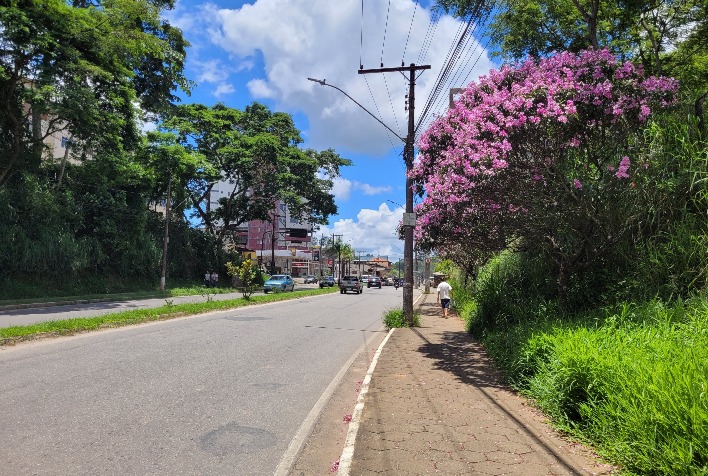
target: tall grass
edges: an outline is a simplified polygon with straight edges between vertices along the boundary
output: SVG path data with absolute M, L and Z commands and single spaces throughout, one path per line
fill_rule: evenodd
M 708 301 L 703 297 L 668 305 L 656 300 L 641 304 L 622 304 L 611 309 L 588 311 L 571 316 L 559 314 L 551 302 L 529 299 L 527 308 L 503 303 L 498 295 L 483 288 L 488 285 L 505 287 L 501 281 L 493 281 L 502 270 L 497 262 L 496 270 L 480 278 L 488 281 L 476 283 L 474 300 L 470 290 L 455 293 L 463 307 L 461 314 L 471 321 L 469 326 L 482 341 L 511 384 L 535 401 L 558 427 L 591 444 L 612 462 L 619 464 L 630 474 L 665 475 L 689 475 L 708 474 Z M 492 306 L 507 315 L 495 322 L 479 312 Z
M 525 390 L 557 423 L 580 436 L 595 443 L 604 454 L 628 469 L 639 474 L 693 475 L 708 474 L 708 314 L 704 300 L 685 307 L 682 303 L 669 308 L 656 301 L 640 306 L 625 306 L 617 312 L 608 312 L 604 322 L 593 327 L 587 322 L 535 333 L 521 349 L 521 355 L 534 355 L 534 365 Z

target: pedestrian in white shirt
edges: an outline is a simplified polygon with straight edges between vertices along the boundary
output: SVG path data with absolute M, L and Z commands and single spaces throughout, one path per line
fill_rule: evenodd
M 443 318 L 448 318 L 448 311 L 450 307 L 450 302 L 453 297 L 453 293 L 451 285 L 447 283 L 445 277 L 443 277 L 441 283 L 437 287 L 437 301 L 441 303 L 443 314 Z

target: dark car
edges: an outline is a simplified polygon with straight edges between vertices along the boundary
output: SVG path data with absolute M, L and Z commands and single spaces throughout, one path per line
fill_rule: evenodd
M 322 288 L 327 287 L 331 287 L 335 286 L 335 282 L 333 276 L 325 276 L 319 283 L 319 287 Z
M 316 284 L 318 281 L 315 275 L 309 275 L 304 278 L 304 284 Z
M 382 286 L 381 278 L 379 277 L 373 276 L 371 277 L 370 277 L 367 284 L 367 288 L 377 287 L 380 289 Z

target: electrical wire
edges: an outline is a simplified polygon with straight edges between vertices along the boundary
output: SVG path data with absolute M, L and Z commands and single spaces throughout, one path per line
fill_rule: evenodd
M 361 13 L 360 34 L 360 55 L 359 68 L 363 70 L 362 50 L 363 52 L 363 34 L 364 12 L 364 0 L 361 0 Z
M 443 87 L 445 80 L 451 69 L 463 43 L 464 39 L 472 24 L 472 19 L 471 15 L 466 24 L 460 25 L 459 33 L 462 28 L 462 33 L 457 35 L 445 59 L 443 68 L 441 68 L 431 93 L 426 102 L 422 113 L 419 117 L 418 123 L 415 129 L 417 136 L 420 125 L 428 115 L 436 99 L 439 95 Z
M 386 18 L 384 33 L 382 45 L 381 54 L 380 66 L 383 67 L 384 65 L 383 60 L 383 56 L 386 38 L 388 21 L 389 17 L 390 9 L 390 0 L 389 0 Z
M 382 117 L 382 115 L 377 104 L 376 100 L 374 96 L 366 75 L 364 75 L 364 77 L 367 87 L 369 91 L 376 110 L 379 117 Z M 395 148 L 393 141 L 390 136 L 391 132 L 387 130 L 387 136 L 391 144 L 392 148 Z
M 388 97 L 389 97 L 389 102 L 392 108 L 392 109 L 394 120 L 396 124 L 396 130 L 398 130 L 400 135 L 403 137 L 400 133 L 401 130 L 397 119 L 395 109 L 393 105 L 386 78 L 386 76 L 384 73 L 383 77 Z
M 470 62 L 475 56 L 475 52 L 482 46 L 474 37 L 474 33 L 480 29 L 485 30 L 496 4 L 496 1 L 480 15 L 484 4 L 478 3 L 475 10 L 469 15 L 464 34 L 460 37 L 456 37 L 456 41 L 446 57 L 445 65 L 441 70 L 428 98 L 422 113 L 415 128 L 417 138 L 422 130 L 422 125 L 427 125 L 432 119 L 432 113 L 446 107 L 446 96 L 441 93 L 446 89 L 445 85 L 452 87 L 466 71 L 466 75 L 462 83 L 466 84 L 467 80 L 472 73 L 479 60 L 489 44 L 490 38 L 477 55 L 472 67 L 468 68 Z M 460 67 L 455 65 L 461 56 L 466 58 Z M 477 20 L 470 30 L 473 18 Z
M 404 48 L 401 63 L 403 67 L 405 63 L 405 57 L 409 40 L 417 9 L 418 4 L 418 0 L 416 0 L 412 17 L 410 25 Z
M 417 64 L 421 64 L 427 57 L 428 50 L 433 39 L 436 31 L 439 24 L 439 14 L 437 10 L 434 10 L 431 14 L 431 16 L 423 43 L 417 59 Z

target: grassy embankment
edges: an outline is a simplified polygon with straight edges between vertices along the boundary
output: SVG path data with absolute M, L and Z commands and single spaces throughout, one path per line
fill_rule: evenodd
M 463 289 L 460 282 L 454 282 L 458 311 L 466 320 L 473 335 L 480 339 L 512 385 L 535 402 L 551 419 L 558 428 L 591 445 L 611 462 L 619 465 L 625 474 L 680 475 L 708 475 L 708 299 L 702 296 L 668 305 L 656 300 L 639 303 L 626 303 L 610 309 L 600 309 L 568 315 L 559 313 L 553 303 L 534 299 L 502 284 L 503 265 L 495 262 L 480 273 L 474 288 Z M 495 323 L 488 320 L 491 313 L 497 317 Z
M 336 292 L 337 288 L 314 289 L 298 291 L 291 293 L 277 293 L 265 295 L 255 295 L 247 299 L 241 298 L 229 300 L 215 301 L 206 293 L 207 289 L 201 288 L 201 293 L 196 294 L 204 294 L 206 301 L 198 303 L 172 304 L 167 298 L 165 305 L 155 308 L 134 310 L 93 317 L 50 321 L 26 326 L 17 326 L 5 328 L 0 328 L 0 345 L 9 345 L 22 341 L 40 338 L 67 335 L 101 329 L 118 327 L 208 312 L 231 309 L 251 305 L 280 301 Z M 234 292 L 233 288 L 210 288 L 208 293 L 213 294 L 218 290 L 225 292 Z M 182 294 L 171 294 L 171 296 L 182 295 L 189 295 L 184 289 Z

